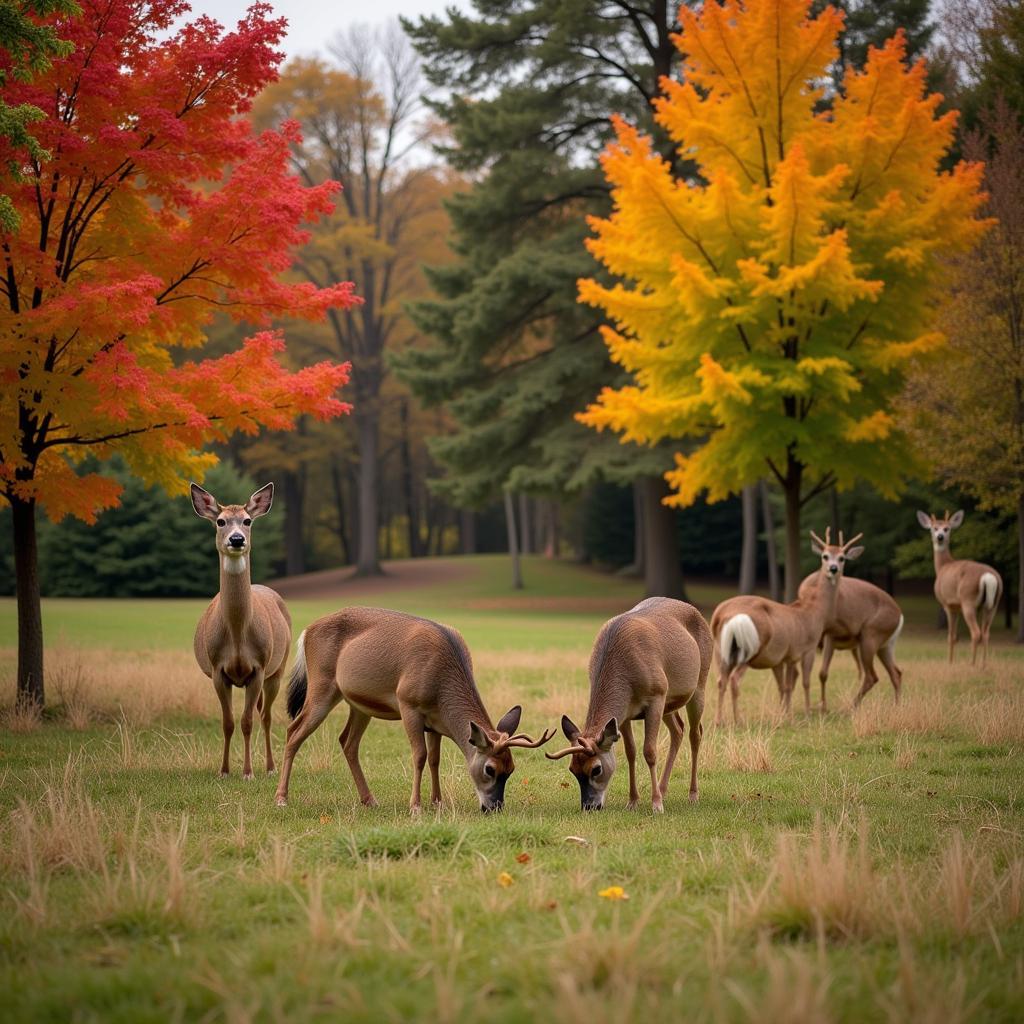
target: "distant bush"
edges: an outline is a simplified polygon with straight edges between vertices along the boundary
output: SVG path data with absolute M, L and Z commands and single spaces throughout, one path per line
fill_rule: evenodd
M 169 498 L 161 489 L 144 486 L 119 459 L 104 469 L 124 484 L 120 507 L 103 512 L 92 526 L 70 517 L 55 525 L 40 516 L 39 529 L 41 592 L 47 596 L 99 597 L 167 597 L 210 596 L 218 590 L 218 567 L 212 526 L 196 517 L 188 497 Z M 276 501 L 273 513 L 255 526 L 252 572 L 254 582 L 266 578 L 281 553 L 283 510 Z M 243 503 L 260 484 L 223 461 L 208 473 L 203 485 L 224 503 Z M 14 594 L 13 557 L 9 508 L 0 517 L 0 593 Z

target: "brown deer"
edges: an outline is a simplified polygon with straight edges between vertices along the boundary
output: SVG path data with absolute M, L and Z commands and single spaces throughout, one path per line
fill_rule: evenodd
M 919 524 L 931 533 L 936 574 L 934 592 L 947 617 L 949 662 L 953 663 L 959 617 L 961 610 L 971 635 L 972 665 L 975 665 L 978 645 L 982 645 L 982 666 L 986 666 L 990 630 L 1003 589 L 1003 582 L 999 573 L 992 567 L 976 561 L 953 559 L 950 549 L 950 533 L 962 524 L 965 514 L 961 509 L 951 517 L 947 509 L 942 519 L 920 511 L 916 512 Z
M 835 612 L 826 624 L 822 640 L 822 660 L 819 672 L 822 711 L 827 711 L 826 688 L 830 664 L 835 650 L 851 650 L 858 669 L 859 690 L 853 702 L 856 707 L 879 679 L 873 665 L 876 654 L 885 667 L 894 688 L 895 702 L 900 702 L 902 672 L 895 660 L 895 646 L 904 626 L 904 618 L 896 601 L 886 592 L 868 581 L 844 577 L 837 593 Z M 811 597 L 811 591 L 820 585 L 821 573 L 816 571 L 801 583 L 798 596 L 808 601 Z
M 363 805 L 376 806 L 357 757 L 361 738 L 371 718 L 402 721 L 412 749 L 414 773 L 410 810 L 420 812 L 422 771 L 429 763 L 433 804 L 441 803 L 439 771 L 441 737 L 449 737 L 463 752 L 484 813 L 503 808 L 505 786 L 514 769 L 511 748 L 541 746 L 555 734 L 552 729 L 536 741 L 516 732 L 522 707 L 514 707 L 493 727 L 475 684 L 470 654 L 461 635 L 454 629 L 417 616 L 376 608 L 350 608 L 319 618 L 301 634 L 288 691 L 288 712 L 293 720 L 288 729 L 282 771 L 276 796 L 278 806 L 286 806 L 293 760 L 300 746 L 340 701 L 349 703 L 349 717 L 339 739 Z
M 739 723 L 738 701 L 740 680 L 748 668 L 771 669 L 775 677 L 784 711 L 789 713 L 798 665 L 802 671 L 806 711 L 810 712 L 810 675 L 817 646 L 826 625 L 833 617 L 845 563 L 860 556 L 865 549 L 853 546 L 862 534 L 844 542 L 841 532 L 838 545 L 830 544 L 830 530 L 826 529 L 824 542 L 811 531 L 812 550 L 821 557 L 818 587 L 788 605 L 753 595 L 734 596 L 717 606 L 710 626 L 717 645 L 720 670 L 716 725 L 722 722 L 726 687 L 730 688 L 734 725 Z
M 657 813 L 663 812 L 663 800 L 685 729 L 679 710 L 685 707 L 690 728 L 691 766 L 689 798 L 692 803 L 698 800 L 697 766 L 703 728 L 701 723 L 706 681 L 711 664 L 713 643 L 709 624 L 692 605 L 672 599 L 655 596 L 605 623 L 597 637 L 589 663 L 590 697 L 585 725 L 581 731 L 566 715 L 562 719 L 562 729 L 571 746 L 546 756 L 552 760 L 571 755 L 570 770 L 580 785 L 582 810 L 602 810 L 616 763 L 613 746 L 622 735 L 629 771 L 629 809 L 640 801 L 636 780 L 636 750 L 632 729 L 632 720 L 644 721 L 643 754 L 651 775 L 652 809 Z M 662 720 L 670 733 L 670 745 L 660 782 L 656 774 L 657 740 Z
M 291 620 L 283 599 L 272 589 L 251 583 L 250 569 L 251 531 L 252 520 L 271 511 L 274 487 L 271 482 L 255 492 L 246 505 L 222 505 L 209 492 L 192 482 L 191 497 L 195 512 L 216 525 L 216 545 L 220 561 L 220 589 L 200 619 L 194 637 L 195 658 L 203 672 L 211 679 L 221 704 L 224 741 L 221 774 L 228 776 L 230 743 L 234 728 L 232 709 L 232 686 L 244 689 L 244 706 L 241 722 L 244 744 L 243 779 L 253 779 L 250 744 L 254 709 L 260 713 L 265 737 L 267 773 L 274 771 L 271 738 L 272 707 L 287 660 L 291 641 Z

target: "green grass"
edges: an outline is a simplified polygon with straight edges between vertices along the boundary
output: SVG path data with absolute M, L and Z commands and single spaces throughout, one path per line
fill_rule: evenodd
M 395 723 L 372 723 L 363 746 L 363 765 L 380 807 L 361 808 L 336 740 L 345 718 L 338 709 L 298 755 L 287 809 L 273 807 L 274 778 L 242 783 L 236 731 L 231 778 L 218 778 L 220 731 L 213 694 L 191 659 L 191 633 L 202 602 L 50 602 L 45 604 L 53 709 L 38 727 L 9 718 L 0 747 L 0 1021 L 534 1020 L 858 1021 L 871 1020 L 1024 1020 L 1024 821 L 1019 800 L 1024 732 L 1024 653 L 1002 641 L 987 672 L 944 664 L 944 637 L 926 628 L 933 614 L 923 603 L 901 655 L 908 696 L 897 712 L 885 683 L 851 716 L 852 662 L 838 654 L 830 683 L 831 713 L 778 722 L 770 673 L 748 673 L 742 697 L 748 728 L 715 730 L 716 693 L 709 689 L 699 805 L 687 803 L 685 750 L 661 815 L 625 810 L 626 775 L 621 756 L 606 812 L 584 815 L 565 763 L 518 751 L 503 815 L 480 816 L 458 751 L 443 745 L 444 810 L 410 818 L 408 743 Z M 463 630 L 474 653 L 480 690 L 494 714 L 521 698 L 528 730 L 585 714 L 588 647 L 606 612 L 534 599 L 606 596 L 631 604 L 637 585 L 534 559 L 526 568 L 532 589 L 499 608 L 479 604 L 506 599 L 503 559 L 481 559 L 460 585 L 412 589 L 374 601 L 445 619 Z M 296 628 L 331 607 L 325 602 L 293 602 Z M 2 699 L 10 700 L 13 651 L 0 650 Z M 597 893 L 621 885 L 629 900 L 609 901 Z M 0 606 L 0 628 L 12 621 L 9 604 Z M 280 708 L 274 747 L 284 739 Z

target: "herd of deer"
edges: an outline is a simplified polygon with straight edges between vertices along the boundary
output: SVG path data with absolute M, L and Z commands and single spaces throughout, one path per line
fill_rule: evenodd
M 652 808 L 659 813 L 685 729 L 681 712 L 686 709 L 691 752 L 690 801 L 698 798 L 697 767 L 707 678 L 716 649 L 720 668 L 717 722 L 721 722 L 727 689 L 731 695 L 734 722 L 738 722 L 739 683 L 747 668 L 772 669 L 786 712 L 800 669 L 806 708 L 810 712 L 810 676 L 816 649 L 824 648 L 820 674 L 823 711 L 828 670 L 834 649 L 851 649 L 861 678 L 855 704 L 876 684 L 875 655 L 887 670 L 898 702 L 903 676 L 895 660 L 895 644 L 905 621 L 895 601 L 881 589 L 859 579 L 844 579 L 845 564 L 862 553 L 858 537 L 832 545 L 828 529 L 823 541 L 812 532 L 812 549 L 821 559 L 820 568 L 801 583 L 798 599 L 788 605 L 756 596 L 733 597 L 716 607 L 710 626 L 694 606 L 671 598 L 650 598 L 604 624 L 597 637 L 589 663 L 590 700 L 582 729 L 564 715 L 560 725 L 570 745 L 547 758 L 570 757 L 584 810 L 602 809 L 616 765 L 615 744 L 622 739 L 629 772 L 629 807 L 639 803 L 632 721 L 643 722 L 643 756 L 650 773 Z M 359 763 L 359 743 L 371 719 L 401 720 L 413 751 L 412 811 L 420 811 L 422 771 L 429 764 L 432 803 L 440 804 L 439 758 L 442 736 L 451 739 L 463 753 L 483 812 L 502 808 L 507 780 L 515 769 L 511 749 L 542 747 L 555 733 L 546 730 L 537 741 L 517 731 L 522 709 L 516 705 L 493 726 L 475 683 L 470 652 L 458 631 L 421 617 L 377 608 L 347 608 L 314 621 L 300 636 L 287 694 L 289 724 L 276 802 L 284 807 L 296 751 L 340 701 L 348 703 L 349 717 L 339 740 L 363 805 L 376 804 Z M 251 521 L 271 511 L 273 484 L 256 491 L 246 505 L 222 505 L 199 485 L 191 484 L 195 513 L 215 523 L 221 587 L 199 621 L 194 640 L 195 657 L 221 701 L 224 744 L 221 773 L 227 775 L 233 730 L 232 687 L 243 688 L 244 779 L 253 778 L 250 745 L 254 711 L 261 715 L 268 773 L 274 771 L 270 716 L 291 645 L 291 620 L 283 599 L 270 588 L 250 584 Z M 963 512 L 938 518 L 919 511 L 918 520 L 931 533 L 936 573 L 935 593 L 948 618 L 950 662 L 961 611 L 970 629 L 973 664 L 980 644 L 986 661 L 990 628 L 1002 589 L 1000 574 L 986 564 L 952 559 L 949 534 L 963 522 Z M 660 780 L 656 771 L 658 732 L 664 721 L 671 741 Z

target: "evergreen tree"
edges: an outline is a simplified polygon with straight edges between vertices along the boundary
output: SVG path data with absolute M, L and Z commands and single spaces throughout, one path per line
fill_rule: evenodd
M 474 187 L 449 202 L 456 261 L 429 271 L 438 300 L 414 304 L 413 318 L 434 343 L 396 357 L 395 368 L 423 401 L 446 404 L 454 429 L 434 442 L 434 454 L 449 472 L 438 488 L 458 504 L 479 504 L 504 489 L 552 493 L 578 488 L 602 475 L 616 480 L 643 478 L 649 513 L 657 521 L 647 537 L 668 546 L 647 557 L 649 592 L 680 592 L 673 514 L 658 503 L 664 490 L 659 475 L 672 465 L 668 450 L 621 447 L 614 439 L 592 436 L 572 419 L 612 373 L 598 331 L 602 315 L 576 304 L 576 280 L 598 270 L 583 245 L 587 215 L 608 213 L 608 192 L 596 160 L 610 133 L 610 114 L 620 111 L 654 131 L 650 107 L 661 77 L 671 70 L 676 7 L 665 3 L 532 0 L 513 6 L 498 0 L 475 0 L 472 15 L 451 9 L 444 16 L 403 23 L 424 60 L 426 76 L 446 96 L 433 107 L 450 126 L 453 142 L 444 152 L 451 165 L 475 179 Z

